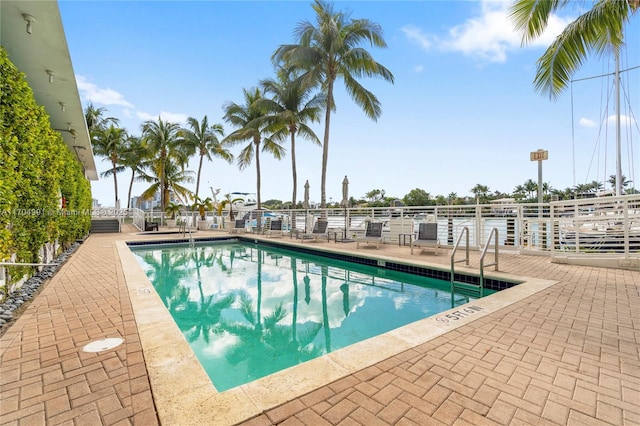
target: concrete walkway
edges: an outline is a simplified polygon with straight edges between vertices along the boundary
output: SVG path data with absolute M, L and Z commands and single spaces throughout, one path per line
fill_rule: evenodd
M 559 282 L 547 289 L 436 338 L 245 421 L 244 425 L 290 425 L 561 424 L 587 425 L 592 424 L 640 425 L 640 272 L 552 264 L 547 257 L 500 254 L 500 270 L 515 275 L 542 278 Z M 92 235 L 58 272 L 0 340 L 0 425 L 158 424 L 145 359 L 115 244 L 116 240 L 149 239 L 132 233 Z M 385 245 L 379 249 L 362 247 L 358 252 L 448 265 L 448 253 L 409 255 L 409 248 Z M 113 350 L 96 353 L 82 352 L 83 346 L 96 339 L 120 336 L 125 342 Z M 337 246 L 333 243 L 312 243 L 314 247 Z M 354 243 L 340 246 L 347 250 L 356 251 Z M 472 255 L 471 265 L 477 265 L 477 254 Z

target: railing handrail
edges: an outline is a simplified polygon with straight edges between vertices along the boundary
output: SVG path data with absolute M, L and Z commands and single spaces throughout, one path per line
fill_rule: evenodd
M 499 257 L 498 238 L 499 230 L 495 227 L 491 229 L 489 236 L 480 256 L 480 297 L 483 297 L 484 293 L 484 266 L 495 266 L 495 271 L 498 271 L 498 267 L 499 265 L 498 261 Z M 494 262 L 485 265 L 484 260 L 485 256 L 490 245 L 492 235 L 494 238 Z
M 469 230 L 467 226 L 464 226 L 461 231 L 455 243 L 450 256 L 451 271 L 451 275 L 450 280 L 452 288 L 452 298 L 453 296 L 453 285 L 455 278 L 455 264 L 460 262 L 465 261 L 466 265 L 469 266 Z M 457 251 L 460 242 L 462 238 L 463 234 L 466 234 L 466 255 L 464 259 L 455 260 L 455 255 Z

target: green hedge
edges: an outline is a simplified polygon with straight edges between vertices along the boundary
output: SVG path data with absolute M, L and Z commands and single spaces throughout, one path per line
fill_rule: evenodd
M 49 118 L 44 108 L 36 104 L 33 93 L 24 76 L 10 61 L 4 48 L 0 48 L 0 261 L 7 261 L 13 253 L 17 255 L 16 262 L 40 262 L 39 250 L 45 243 L 58 241 L 64 249 L 77 239 L 87 235 L 90 227 L 91 192 L 89 182 L 84 176 L 81 166 L 64 142 L 60 133 L 51 129 Z M 67 200 L 66 209 L 62 209 L 61 196 Z M 11 276 L 21 276 L 24 271 L 12 271 Z

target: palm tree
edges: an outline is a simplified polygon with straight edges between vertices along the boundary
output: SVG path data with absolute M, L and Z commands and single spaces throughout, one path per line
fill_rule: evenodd
M 486 198 L 487 194 L 489 191 L 489 187 L 485 185 L 477 184 L 471 189 L 471 191 L 476 197 L 476 203 L 480 205 L 480 199 L 482 199 Z
M 640 0 L 599 0 L 594 2 L 592 8 L 580 16 L 566 27 L 538 60 L 534 86 L 537 91 L 548 94 L 551 99 L 556 99 L 566 87 L 575 71 L 579 68 L 590 53 L 594 52 L 601 55 L 611 49 L 617 57 L 622 46 L 624 25 L 638 9 Z M 547 27 L 551 14 L 570 4 L 577 4 L 582 7 L 582 3 L 563 0 L 515 0 L 510 9 L 510 17 L 513 21 L 517 30 L 522 32 L 522 43 L 527 44 L 539 37 Z
M 331 111 L 335 110 L 334 91 L 335 82 L 338 78 L 342 79 L 353 101 L 375 122 L 381 114 L 380 103 L 374 94 L 363 87 L 358 81 L 359 76 L 380 77 L 387 81 L 393 82 L 394 78 L 391 72 L 373 59 L 369 52 L 360 46 L 365 41 L 376 47 L 386 47 L 381 27 L 377 24 L 365 19 L 351 19 L 343 12 L 334 12 L 332 4 L 320 0 L 316 0 L 312 6 L 316 14 L 317 27 L 309 21 L 304 21 L 298 24 L 295 33 L 299 40 L 299 44 L 279 46 L 272 56 L 272 60 L 275 64 L 286 63 L 306 72 L 304 78 L 321 87 L 326 96 L 325 126 L 324 131 L 321 182 L 321 207 L 326 208 L 326 181 Z
M 118 127 L 112 123 L 108 127 L 100 128 L 94 131 L 94 136 L 92 140 L 94 154 L 98 156 L 104 157 L 110 161 L 112 166 L 111 168 L 101 173 L 101 177 L 107 177 L 112 175 L 114 180 L 115 202 L 115 207 L 119 208 L 117 173 L 121 172 L 125 170 L 125 166 L 121 164 L 121 156 L 125 149 L 125 142 L 127 138 L 126 130 Z
M 164 163 L 157 161 L 150 163 L 147 168 L 140 171 L 137 180 L 147 182 L 152 184 L 140 195 L 144 199 L 150 199 L 160 191 L 164 200 L 168 200 L 171 192 L 183 203 L 190 197 L 191 191 L 181 184 L 193 182 L 193 172 L 189 170 L 185 170 L 183 166 L 171 158 Z M 167 204 L 161 211 L 165 211 Z
M 296 206 L 297 190 L 297 176 L 295 143 L 297 135 L 307 138 L 313 143 L 320 145 L 320 141 L 313 130 L 306 124 L 310 122 L 319 122 L 322 109 L 326 107 L 326 97 L 321 94 L 312 94 L 313 88 L 310 86 L 291 69 L 280 68 L 277 74 L 278 80 L 270 79 L 261 81 L 260 85 L 266 94 L 270 94 L 272 98 L 263 98 L 258 105 L 265 110 L 267 114 L 266 118 L 271 128 L 276 129 L 270 138 L 278 142 L 290 136 L 290 148 L 292 168 L 293 187 L 292 196 L 292 206 Z
M 119 125 L 119 120 L 113 117 L 102 117 L 107 110 L 103 107 L 98 108 L 94 107 L 91 102 L 86 108 L 84 114 L 88 129 L 93 141 L 93 132 L 105 129 L 109 124 Z
M 625 175 L 621 175 L 621 186 L 622 188 L 626 188 L 632 181 L 627 179 Z M 612 188 L 616 188 L 616 175 L 610 175 L 608 181 L 610 184 Z
M 147 149 L 143 139 L 137 136 L 133 136 L 129 135 L 125 142 L 125 148 L 121 155 L 121 164 L 131 169 L 132 173 L 128 191 L 127 208 L 131 207 L 130 203 L 131 199 L 132 187 L 136 177 L 136 173 L 140 172 L 145 167 L 145 161 L 149 159 L 149 152 Z
M 202 166 L 204 157 L 211 161 L 213 156 L 223 159 L 228 162 L 233 161 L 233 156 L 229 150 L 219 141 L 218 136 L 224 136 L 224 130 L 221 124 L 215 124 L 209 125 L 206 114 L 199 123 L 196 118 L 190 117 L 187 120 L 188 129 L 183 129 L 183 136 L 186 150 L 189 155 L 199 154 L 199 164 L 197 174 L 194 198 L 198 198 Z
M 525 181 L 523 186 L 524 190 L 528 193 L 529 199 L 533 199 L 533 193 L 537 191 L 538 187 L 538 184 L 534 181 L 531 179 L 527 179 L 529 180 Z
M 158 180 L 156 189 L 161 190 L 161 209 L 164 210 L 169 200 L 169 188 L 173 185 L 168 179 L 169 171 L 165 171 L 165 168 L 173 167 L 171 171 L 175 177 L 178 177 L 178 168 L 182 169 L 181 173 L 184 173 L 184 167 L 188 160 L 188 154 L 185 148 L 184 141 L 181 135 L 179 124 L 164 121 L 159 117 L 157 121 L 149 120 L 144 122 L 142 126 L 142 132 L 148 148 L 152 152 L 157 153 L 158 157 L 155 160 L 155 165 L 151 168 L 155 176 Z M 156 194 L 145 191 L 146 196 L 142 198 L 151 198 Z M 180 183 L 185 181 L 182 177 Z
M 238 156 L 237 161 L 238 167 L 242 170 L 249 166 L 255 156 L 256 165 L 257 187 L 257 208 L 261 209 L 261 192 L 260 157 L 259 155 L 261 150 L 271 153 L 276 159 L 281 159 L 284 153 L 284 148 L 269 138 L 263 138 L 263 134 L 267 131 L 267 123 L 264 118 L 265 116 L 264 110 L 260 108 L 258 102 L 263 98 L 260 90 L 256 88 L 251 90 L 243 89 L 244 99 L 244 105 L 239 105 L 232 102 L 226 102 L 223 108 L 225 112 L 224 119 L 237 129 L 227 136 L 222 142 L 231 144 L 231 145 L 249 140 L 249 144 L 243 148 Z

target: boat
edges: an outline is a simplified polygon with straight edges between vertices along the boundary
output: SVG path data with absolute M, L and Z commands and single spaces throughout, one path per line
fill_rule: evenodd
M 623 181 L 621 151 L 621 126 L 622 120 L 620 103 L 621 75 L 619 55 L 616 55 L 614 72 L 606 76 L 614 76 L 615 110 L 615 185 L 614 189 L 597 192 L 578 194 L 573 202 L 552 202 L 553 208 L 558 225 L 557 243 L 561 251 L 577 252 L 606 253 L 640 253 L 640 195 L 623 195 Z

